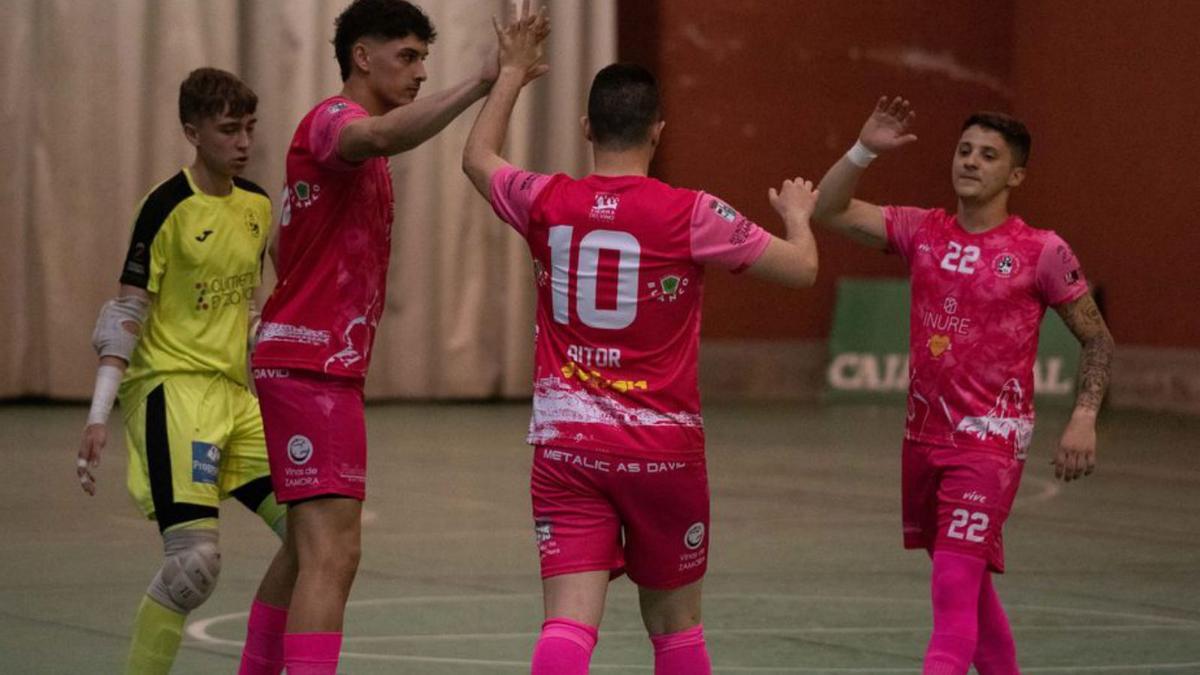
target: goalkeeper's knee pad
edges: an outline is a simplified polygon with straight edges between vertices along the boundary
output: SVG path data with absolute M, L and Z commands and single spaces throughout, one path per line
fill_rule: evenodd
M 220 572 L 221 566 L 217 531 L 210 529 L 183 529 L 163 533 L 165 554 L 163 565 L 146 592 L 162 605 L 184 614 L 202 605 L 215 589 Z

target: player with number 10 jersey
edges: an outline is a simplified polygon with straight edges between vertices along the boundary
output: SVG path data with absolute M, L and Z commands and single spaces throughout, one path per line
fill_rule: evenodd
M 701 580 L 707 568 L 709 503 L 697 370 L 704 268 L 712 264 L 737 272 L 744 270 L 795 286 L 811 285 L 816 274 L 816 250 L 807 219 L 817 198 L 806 181 L 788 181 L 770 198 L 788 226 L 788 242 L 774 237 L 716 197 L 701 191 L 673 188 L 646 175 L 663 127 L 654 77 L 638 66 L 618 64 L 602 69 L 593 82 L 584 127 L 595 154 L 595 172 L 581 179 L 523 171 L 498 156 L 513 103 L 538 54 L 536 43 L 519 26 L 501 35 L 501 74 L 477 120 L 464 151 L 464 170 L 501 218 L 525 238 L 532 256 L 537 294 L 533 411 L 528 440 L 535 448 L 531 480 L 532 506 L 543 580 L 546 619 L 532 659 L 532 674 L 575 675 L 586 672 L 602 615 L 609 576 L 625 572 L 641 589 L 643 617 L 655 648 L 656 672 L 661 675 L 710 673 L 700 620 Z
M 592 175 L 577 181 L 564 175 L 546 176 L 509 167 L 492 177 L 492 202 L 498 214 L 526 238 L 533 258 L 538 296 L 533 411 L 528 440 L 530 444 L 627 454 L 647 459 L 695 459 L 703 455 L 704 439 L 697 379 L 697 363 L 705 263 L 740 271 L 757 260 L 771 239 L 769 234 L 719 199 L 703 192 L 674 188 L 648 177 Z

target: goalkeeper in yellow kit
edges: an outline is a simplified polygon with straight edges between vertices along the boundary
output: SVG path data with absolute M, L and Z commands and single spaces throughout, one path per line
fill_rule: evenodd
M 130 493 L 144 514 L 157 522 L 164 544 L 164 560 L 137 609 L 126 673 L 168 673 L 174 661 L 185 617 L 213 593 L 220 571 L 217 523 L 219 501 L 231 496 L 255 512 L 282 537 L 286 511 L 273 497 L 258 401 L 248 387 L 247 352 L 254 292 L 260 281 L 263 257 L 270 234 L 271 202 L 260 187 L 239 177 L 247 164 L 255 126 L 256 94 L 232 73 L 204 67 L 192 72 L 180 87 L 179 112 L 185 137 L 196 149 L 193 163 L 153 189 L 140 203 L 116 298 L 104 304 L 92 339 L 100 359 L 92 403 L 75 467 L 84 491 L 95 494 L 94 474 L 107 440 L 107 419 L 115 397 L 121 401 L 129 459 L 127 482 Z M 282 589 L 290 588 L 295 572 L 282 558 L 273 563 L 258 595 L 268 605 L 287 605 Z

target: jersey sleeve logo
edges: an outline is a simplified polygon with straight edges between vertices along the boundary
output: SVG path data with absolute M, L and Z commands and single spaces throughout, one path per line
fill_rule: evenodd
M 738 214 L 733 208 L 721 201 L 716 199 L 710 200 L 710 208 L 721 218 L 727 222 L 732 223 L 736 218 Z
M 145 263 L 147 259 L 147 248 L 145 244 L 141 242 L 135 242 L 132 247 L 131 253 L 125 265 L 125 273 L 143 276 L 147 274 L 147 269 Z

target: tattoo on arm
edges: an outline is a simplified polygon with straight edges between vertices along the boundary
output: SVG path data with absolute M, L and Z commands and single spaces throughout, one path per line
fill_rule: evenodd
M 1088 294 L 1078 299 L 1055 308 L 1069 328 L 1083 346 L 1080 362 L 1076 407 L 1098 411 L 1108 387 L 1115 344 L 1104 320 L 1093 298 Z

